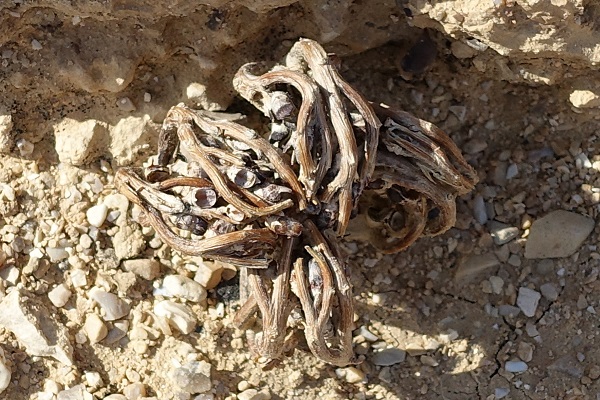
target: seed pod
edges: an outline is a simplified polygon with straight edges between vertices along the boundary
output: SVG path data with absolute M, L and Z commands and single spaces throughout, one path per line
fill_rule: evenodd
M 270 108 L 273 115 L 277 120 L 282 120 L 292 115 L 296 108 L 293 103 L 289 95 L 285 92 L 277 91 L 273 91 L 270 96 Z
M 274 184 L 269 184 L 263 187 L 260 187 L 254 190 L 253 193 L 262 199 L 270 203 L 276 203 L 282 201 L 284 198 L 284 194 L 290 194 L 293 192 L 290 188 Z
M 271 125 L 271 130 L 269 140 L 273 142 L 278 142 L 283 140 L 291 134 L 290 130 L 285 122 L 273 122 Z
M 216 204 L 217 200 L 217 194 L 215 190 L 211 188 L 199 188 L 194 190 L 190 193 L 190 197 L 193 199 L 193 203 L 201 208 L 211 208 Z
M 227 175 L 230 180 L 238 186 L 242 188 L 250 188 L 255 185 L 258 181 L 257 175 L 248 169 L 242 168 L 231 167 L 227 169 Z
M 172 218 L 173 223 L 179 228 L 185 230 L 189 231 L 198 236 L 204 235 L 208 226 L 208 223 L 199 217 L 189 214 L 180 213 L 182 214 L 174 214 Z
M 302 224 L 294 219 L 288 217 L 282 216 L 271 216 L 266 218 L 265 225 L 272 231 L 277 234 L 282 236 L 295 237 L 300 236 L 302 232 Z

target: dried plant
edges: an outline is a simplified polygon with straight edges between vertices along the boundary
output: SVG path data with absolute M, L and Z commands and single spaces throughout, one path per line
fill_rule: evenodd
M 169 111 L 160 132 L 158 153 L 152 165 L 145 169 L 124 168 L 118 171 L 115 181 L 119 190 L 142 209 L 145 219 L 170 246 L 181 252 L 231 263 L 241 267 L 242 305 L 233 322 L 241 328 L 258 321 L 258 329 L 249 331 L 250 349 L 270 367 L 295 348 L 297 329 L 303 330 L 308 346 L 314 355 L 327 363 L 345 365 L 355 362 L 352 346 L 353 310 L 352 293 L 345 261 L 338 244 L 350 225 L 368 234 L 361 236 L 386 253 L 404 249 L 420 236 L 436 235 L 451 227 L 455 219 L 455 197 L 471 190 L 478 179 L 454 143 L 438 128 L 407 113 L 371 104 L 341 78 L 331 57 L 314 41 L 303 39 L 293 46 L 284 64 L 260 74 L 258 64 L 247 64 L 240 68 L 233 81 L 237 91 L 271 119 L 270 129 L 263 135 L 239 124 L 179 105 Z M 294 325 L 293 314 L 302 314 L 303 323 Z

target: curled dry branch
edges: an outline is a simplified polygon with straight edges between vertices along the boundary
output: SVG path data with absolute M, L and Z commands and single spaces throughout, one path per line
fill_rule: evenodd
M 250 336 L 250 349 L 272 366 L 295 347 L 297 325 L 290 325 L 292 313 L 303 315 L 303 329 L 308 347 L 321 360 L 338 366 L 355 362 L 352 346 L 353 310 L 352 293 L 344 256 L 337 245 L 345 232 L 362 231 L 362 237 L 386 253 L 404 249 L 419 237 L 439 234 L 453 225 L 455 218 L 455 197 L 471 190 L 478 178 L 451 139 L 435 126 L 404 112 L 369 103 L 339 75 L 333 59 L 314 41 L 302 39 L 290 50 L 284 64 L 262 73 L 258 64 L 247 64 L 241 67 L 233 81 L 236 90 L 271 119 L 269 132 L 262 134 L 212 114 L 177 105 L 169 111 L 160 132 L 158 153 L 152 165 L 144 170 L 125 167 L 118 172 L 115 181 L 120 191 L 142 209 L 146 220 L 171 247 L 184 253 L 224 261 L 241 267 L 242 287 L 246 292 L 234 322 L 240 328 L 255 322 L 260 326 Z

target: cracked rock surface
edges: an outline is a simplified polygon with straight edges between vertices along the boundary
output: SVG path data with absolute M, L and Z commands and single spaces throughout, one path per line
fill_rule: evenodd
M 0 296 L 4 321 L 0 330 L 0 397 L 10 399 L 289 399 L 594 399 L 600 391 L 599 272 L 600 142 L 597 131 L 599 89 L 596 85 L 598 53 L 597 4 L 572 0 L 527 2 L 415 1 L 351 2 L 260 0 L 71 2 L 70 1 L 0 2 Z M 277 368 L 265 373 L 247 351 L 243 331 L 229 328 L 240 303 L 235 268 L 174 252 L 140 218 L 139 210 L 116 195 L 113 179 L 118 166 L 140 166 L 156 149 L 158 126 L 174 103 L 244 114 L 249 125 L 263 122 L 247 103 L 236 97 L 230 83 L 237 68 L 251 60 L 279 61 L 300 36 L 313 38 L 343 58 L 341 75 L 368 98 L 375 98 L 436 124 L 453 138 L 479 173 L 480 182 L 472 193 L 457 200 L 457 226 L 439 237 L 419 240 L 412 248 L 395 255 L 383 255 L 370 246 L 348 241 L 343 246 L 349 258 L 356 311 L 353 346 L 363 363 L 339 369 L 314 360 L 303 343 Z M 193 279 L 207 289 L 206 295 L 160 294 L 166 276 L 178 276 L 177 282 Z M 561 227 L 544 231 L 541 246 L 557 242 L 564 252 L 529 253 L 541 225 Z M 25 332 L 45 337 L 32 343 L 23 339 Z

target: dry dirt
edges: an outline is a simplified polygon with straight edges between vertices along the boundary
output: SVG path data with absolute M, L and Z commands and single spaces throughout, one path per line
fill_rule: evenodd
M 361 1 L 302 2 L 276 1 L 252 2 L 215 1 L 205 6 L 178 0 L 159 7 L 150 2 L 43 2 L 0 1 L 0 209 L 0 240 L 2 244 L 0 299 L 17 286 L 33 292 L 51 318 L 66 329 L 74 349 L 72 367 L 48 357 L 31 356 L 10 331 L 0 328 L 0 341 L 12 379 L 0 398 L 64 400 L 126 393 L 133 400 L 131 384 L 142 383 L 146 396 L 161 399 L 561 399 L 600 399 L 600 318 L 598 226 L 571 256 L 549 259 L 527 259 L 524 254 L 531 223 L 554 210 L 569 210 L 598 220 L 600 197 L 600 144 L 598 137 L 597 33 L 594 19 L 598 5 L 571 1 L 509 2 L 441 2 L 435 7 L 419 1 L 383 2 L 380 8 Z M 188 303 L 198 320 L 193 333 L 166 335 L 152 324 L 153 290 L 167 274 L 195 275 L 186 266 L 192 262 L 170 251 L 152 232 L 132 221 L 131 209 L 113 213 L 99 229 L 91 228 L 84 213 L 116 191 L 111 181 L 119 165 L 140 165 L 156 149 L 157 129 L 169 107 L 181 101 L 191 105 L 257 115 L 232 93 L 231 76 L 242 63 L 255 60 L 278 60 L 301 35 L 314 38 L 342 56 L 342 75 L 368 98 L 395 105 L 443 128 L 458 144 L 481 177 L 475 192 L 458 200 L 457 226 L 438 238 L 423 238 L 402 254 L 383 256 L 367 245 L 348 241 L 358 327 L 364 326 L 378 338 L 369 341 L 357 329 L 355 350 L 365 359 L 354 371 L 318 363 L 302 346 L 278 368 L 264 373 L 247 350 L 243 334 L 230 325 L 238 304 L 236 278 L 222 281 L 201 303 Z M 92 344 L 82 330 L 87 316 L 101 313 L 88 294 L 95 285 L 116 294 L 131 305 L 127 334 L 117 342 Z M 202 395 L 185 393 L 172 377 L 173 370 L 190 359 L 211 363 L 211 389 Z M 558 296 L 544 295 L 531 318 L 514 308 L 520 288 L 527 287 L 539 293 L 545 283 L 555 289 Z M 122 269 L 123 259 L 159 259 L 161 272 L 150 281 Z M 390 366 L 376 366 L 371 357 L 387 346 L 407 351 L 405 360 Z M 72 294 L 65 306 L 55 307 L 47 293 L 63 282 Z M 490 234 L 497 229 L 492 220 L 517 228 L 507 244 L 498 244 Z M 525 372 L 507 372 L 507 361 L 525 361 Z M 74 270 L 84 271 L 85 281 L 80 287 L 72 280 Z M 67 251 L 50 258 L 48 248 Z

